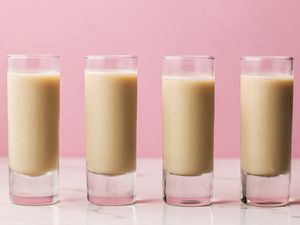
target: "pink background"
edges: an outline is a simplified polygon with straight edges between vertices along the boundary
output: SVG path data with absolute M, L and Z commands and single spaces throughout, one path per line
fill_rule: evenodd
M 294 0 L 209 0 L 205 1 L 195 0 L 80 0 L 25 0 L 0 0 L 0 148 L 0 154 L 7 155 L 6 86 L 6 53 L 54 53 L 62 56 L 61 65 L 62 76 L 61 87 L 61 155 L 84 155 L 84 129 L 83 80 L 84 56 L 90 54 L 136 54 L 139 59 L 138 156 L 161 156 L 162 151 L 161 106 L 161 56 L 176 54 L 209 54 L 216 56 L 216 108 L 215 131 L 215 156 L 220 157 L 239 157 L 239 83 L 240 55 L 290 55 L 295 57 L 295 106 L 293 152 L 296 156 L 300 156 L 300 141 L 299 137 L 300 127 L 300 92 L 299 88 L 300 78 L 297 73 L 300 69 L 300 18 L 300 0 Z

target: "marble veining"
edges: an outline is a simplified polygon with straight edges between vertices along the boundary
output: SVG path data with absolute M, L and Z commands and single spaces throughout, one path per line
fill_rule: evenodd
M 162 200 L 162 163 L 161 159 L 138 159 L 138 166 L 137 191 L 137 201 L 134 205 L 118 207 L 106 207 L 89 204 L 86 198 L 86 183 L 85 162 L 84 158 L 62 158 L 60 172 L 60 200 L 57 204 L 50 206 L 34 206 L 30 207 L 11 204 L 8 197 L 8 162 L 6 158 L 1 158 L 0 161 L 0 225 L 97 225 L 101 224 L 108 225 L 189 225 L 230 225 L 254 225 L 252 224 L 265 225 L 269 224 L 276 225 L 296 225 L 300 224 L 300 177 L 297 173 L 300 169 L 300 160 L 294 160 L 292 166 L 291 204 L 287 207 L 265 208 L 249 207 L 240 203 L 239 198 L 240 183 L 239 178 L 239 160 L 235 159 L 216 159 L 215 164 L 214 197 L 214 203 L 208 207 L 199 207 L 189 208 L 170 206 L 165 204 Z

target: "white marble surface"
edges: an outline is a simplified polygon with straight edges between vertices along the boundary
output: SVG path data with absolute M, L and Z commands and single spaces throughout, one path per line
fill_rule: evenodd
M 10 203 L 8 196 L 8 180 L 7 159 L 3 158 L 0 161 L 0 225 L 101 225 L 149 225 L 153 224 L 158 225 L 228 225 L 233 225 L 237 224 L 242 225 L 251 225 L 255 224 L 264 225 L 283 225 L 287 224 L 295 225 L 300 224 L 300 173 L 300 160 L 294 160 L 292 168 L 292 179 L 291 198 L 292 202 L 288 207 L 268 208 L 247 207 L 240 204 L 239 197 L 239 160 L 235 159 L 220 159 L 215 161 L 215 186 L 214 191 L 215 195 L 213 205 L 208 207 L 183 208 L 166 205 L 162 200 L 162 193 L 161 174 L 162 163 L 160 159 L 138 159 L 138 166 L 137 193 L 137 203 L 131 206 L 115 207 L 104 207 L 91 205 L 86 201 L 85 163 L 83 158 L 65 158 L 61 159 L 60 179 L 60 202 L 52 206 L 35 206 L 31 207 L 14 205 Z

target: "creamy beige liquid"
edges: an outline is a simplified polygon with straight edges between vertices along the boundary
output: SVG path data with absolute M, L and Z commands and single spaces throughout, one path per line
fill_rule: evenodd
M 87 169 L 91 172 L 110 175 L 118 175 L 136 170 L 136 124 L 137 102 L 137 73 L 133 71 L 90 72 L 85 71 L 85 98 L 86 120 L 86 151 Z
M 290 170 L 291 152 L 292 111 L 293 105 L 293 77 L 284 75 L 280 76 L 248 75 L 241 75 L 241 158 L 242 170 L 247 173 L 254 175 L 267 176 L 274 176 L 288 172 Z
M 213 171 L 213 157 L 214 123 L 214 78 L 207 76 L 193 77 L 167 76 L 163 76 L 162 82 L 163 84 L 163 128 L 164 148 L 164 169 L 170 173 L 178 175 L 189 176 L 195 176 Z
M 16 172 L 32 176 L 36 176 L 41 175 L 53 170 L 58 169 L 59 147 L 59 113 L 60 79 L 59 75 L 46 73 L 40 74 L 22 74 L 8 73 L 8 116 L 9 158 L 10 168 Z

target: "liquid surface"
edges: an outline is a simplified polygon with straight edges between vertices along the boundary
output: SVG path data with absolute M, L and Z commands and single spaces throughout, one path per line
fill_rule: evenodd
M 88 72 L 85 73 L 85 98 L 86 120 L 86 153 L 87 167 L 90 172 L 111 175 L 118 175 L 136 170 L 136 122 L 137 100 L 137 75 L 135 71 L 128 71 Z
M 172 76 L 163 76 L 162 82 L 163 84 L 163 117 L 164 157 L 164 169 L 173 174 L 187 176 L 194 176 L 213 171 L 213 157 L 214 123 L 214 78 L 209 76 L 192 78 L 188 77 Z
M 41 175 L 53 170 L 58 169 L 59 147 L 59 109 L 60 87 L 60 78 L 58 74 L 22 74 L 8 73 L 8 121 L 9 153 L 9 159 L 10 167 L 13 171 L 27 175 L 36 176 Z
M 280 76 L 248 75 L 241 75 L 241 158 L 242 170 L 247 173 L 254 175 L 267 176 L 275 176 L 286 173 L 290 170 L 291 152 L 292 112 L 293 108 L 293 77 L 284 75 Z

